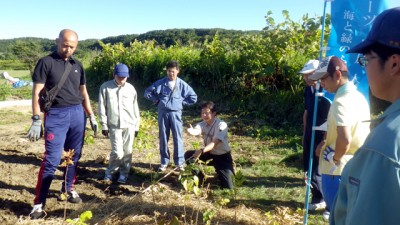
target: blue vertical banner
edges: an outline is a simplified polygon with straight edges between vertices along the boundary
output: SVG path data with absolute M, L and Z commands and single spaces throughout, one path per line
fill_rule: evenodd
M 357 54 L 346 54 L 345 52 L 355 45 L 359 43 L 365 39 L 369 31 L 376 16 L 381 12 L 387 8 L 386 0 L 333 0 L 331 3 L 331 31 L 328 43 L 326 56 L 334 55 L 340 58 L 346 62 L 348 66 L 350 79 L 354 82 L 360 92 L 369 100 L 369 87 L 367 77 L 365 71 L 357 62 L 359 55 Z

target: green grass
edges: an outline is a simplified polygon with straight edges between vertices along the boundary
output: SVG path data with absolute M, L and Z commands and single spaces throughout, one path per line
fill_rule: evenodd
M 229 141 L 235 163 L 236 171 L 240 171 L 243 176 L 244 181 L 240 186 L 236 186 L 233 193 L 223 190 L 213 189 L 212 201 L 218 202 L 218 199 L 225 198 L 232 199 L 227 207 L 234 205 L 244 205 L 249 208 L 253 208 L 273 216 L 282 219 L 283 216 L 276 213 L 277 208 L 282 207 L 286 207 L 299 217 L 303 218 L 302 210 L 304 206 L 306 187 L 304 186 L 302 166 L 302 151 L 300 131 L 295 129 L 277 130 L 265 125 L 260 127 L 248 127 L 244 130 L 235 126 L 245 127 L 238 121 L 231 122 L 232 115 L 224 115 L 223 119 L 229 123 Z M 157 129 L 157 123 L 155 114 L 145 112 L 143 119 L 146 129 Z M 309 212 L 308 224 L 328 224 L 322 217 L 322 211 L 316 212 Z M 193 124 L 199 121 L 199 117 L 193 112 L 188 112 L 185 114 L 193 116 L 186 116 L 184 120 Z M 251 135 L 259 130 L 263 131 L 263 135 L 257 136 Z M 280 220 L 276 219 L 278 225 L 286 219 Z M 155 137 L 148 137 L 149 140 Z M 195 142 L 190 140 L 184 140 L 191 142 Z M 143 136 L 148 133 L 144 132 Z
M 301 133 L 293 129 L 288 129 L 287 132 L 274 132 L 268 133 L 274 135 L 266 135 L 255 137 L 250 135 L 249 137 L 237 136 L 234 134 L 230 136 L 230 142 L 237 166 L 242 172 L 246 179 L 243 185 L 237 188 L 237 201 L 245 204 L 273 214 L 276 207 L 287 207 L 294 211 L 304 208 L 305 194 L 306 188 L 302 179 L 303 175 L 302 168 L 302 156 L 301 137 L 295 133 Z M 309 224 L 327 224 L 321 215 L 322 211 L 309 215 Z M 273 130 L 272 128 L 265 125 L 261 127 L 254 127 L 251 133 L 260 130 Z
M 8 72 L 10 76 L 17 78 L 19 78 L 25 80 L 31 80 L 31 76 L 29 70 L 0 70 L 0 73 L 4 73 L 2 72 L 6 71 Z

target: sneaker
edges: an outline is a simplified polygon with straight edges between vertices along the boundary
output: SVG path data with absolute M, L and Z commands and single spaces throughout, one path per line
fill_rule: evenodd
M 182 164 L 178 166 L 176 166 L 177 170 L 177 171 L 182 172 L 186 171 L 185 170 L 185 166 L 186 165 Z
M 310 211 L 311 210 L 314 211 L 320 209 L 322 209 L 326 207 L 326 204 L 323 200 L 322 202 L 316 203 L 311 204 L 311 202 L 308 207 Z
M 44 218 L 47 214 L 46 213 L 42 208 L 42 204 L 35 204 L 33 208 L 29 215 L 32 220 Z
M 323 216 L 326 221 L 329 221 L 330 213 L 330 212 L 326 210 L 323 212 Z
M 101 180 L 102 182 L 103 183 L 108 185 L 112 183 L 112 180 L 110 178 L 106 177 L 105 177 Z
M 111 174 L 109 174 L 105 173 L 103 180 L 104 181 L 109 182 L 110 180 L 111 182 L 113 178 Z
M 82 199 L 81 199 L 76 191 L 73 190 L 67 193 L 62 193 L 58 196 L 58 200 L 60 201 L 64 201 L 67 200 L 72 203 L 81 203 L 82 201 Z
M 162 172 L 166 171 L 167 167 L 167 165 L 160 165 L 160 166 L 157 171 L 158 172 Z
M 121 184 L 125 184 L 127 180 L 127 177 L 123 175 L 120 175 L 117 181 L 117 182 Z

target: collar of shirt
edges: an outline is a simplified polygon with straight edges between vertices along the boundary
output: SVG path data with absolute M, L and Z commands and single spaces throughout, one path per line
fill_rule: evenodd
M 122 85 L 117 83 L 117 82 L 114 78 L 114 84 L 118 87 L 124 87 L 125 85 L 126 84 L 122 84 Z
M 165 77 L 163 81 L 162 80 L 163 85 L 167 86 L 168 87 L 169 87 L 169 83 L 170 81 L 168 77 Z M 175 85 L 178 85 L 180 79 L 178 76 L 175 81 Z
M 336 96 L 340 96 L 345 93 L 349 91 L 356 90 L 356 86 L 351 82 L 350 81 L 346 83 L 339 87 L 335 95 Z
M 382 114 L 377 118 L 373 120 L 371 121 L 377 124 L 376 125 L 383 121 L 386 117 L 393 113 L 400 111 L 400 99 L 399 99 L 394 102 L 385 110 L 383 114 Z
M 56 60 L 60 61 L 64 61 L 65 63 L 65 60 L 61 58 L 59 54 L 58 55 L 57 51 L 53 51 L 55 52 L 51 53 L 52 57 Z M 76 63 L 75 62 L 75 60 L 71 55 L 68 59 L 68 61 L 72 64 Z
M 176 80 L 172 81 L 168 81 L 168 85 L 171 90 L 173 90 L 176 84 Z

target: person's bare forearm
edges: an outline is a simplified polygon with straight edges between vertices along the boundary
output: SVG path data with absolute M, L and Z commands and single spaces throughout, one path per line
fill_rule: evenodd
M 82 103 L 83 109 L 84 107 L 85 112 L 88 116 L 93 114 L 93 111 L 90 103 L 90 99 L 86 89 L 86 86 L 85 85 L 81 85 L 80 90 L 82 95 L 84 99 Z
M 348 150 L 349 150 L 352 137 L 351 138 L 350 128 L 348 127 L 340 127 L 340 125 L 337 129 L 338 135 L 336 141 L 334 160 L 339 160 L 341 159 L 343 155 L 345 155 Z
M 36 83 L 34 83 L 32 90 L 32 116 L 35 115 L 40 115 L 40 110 L 39 101 L 39 95 L 40 91 L 44 88 L 44 84 Z

